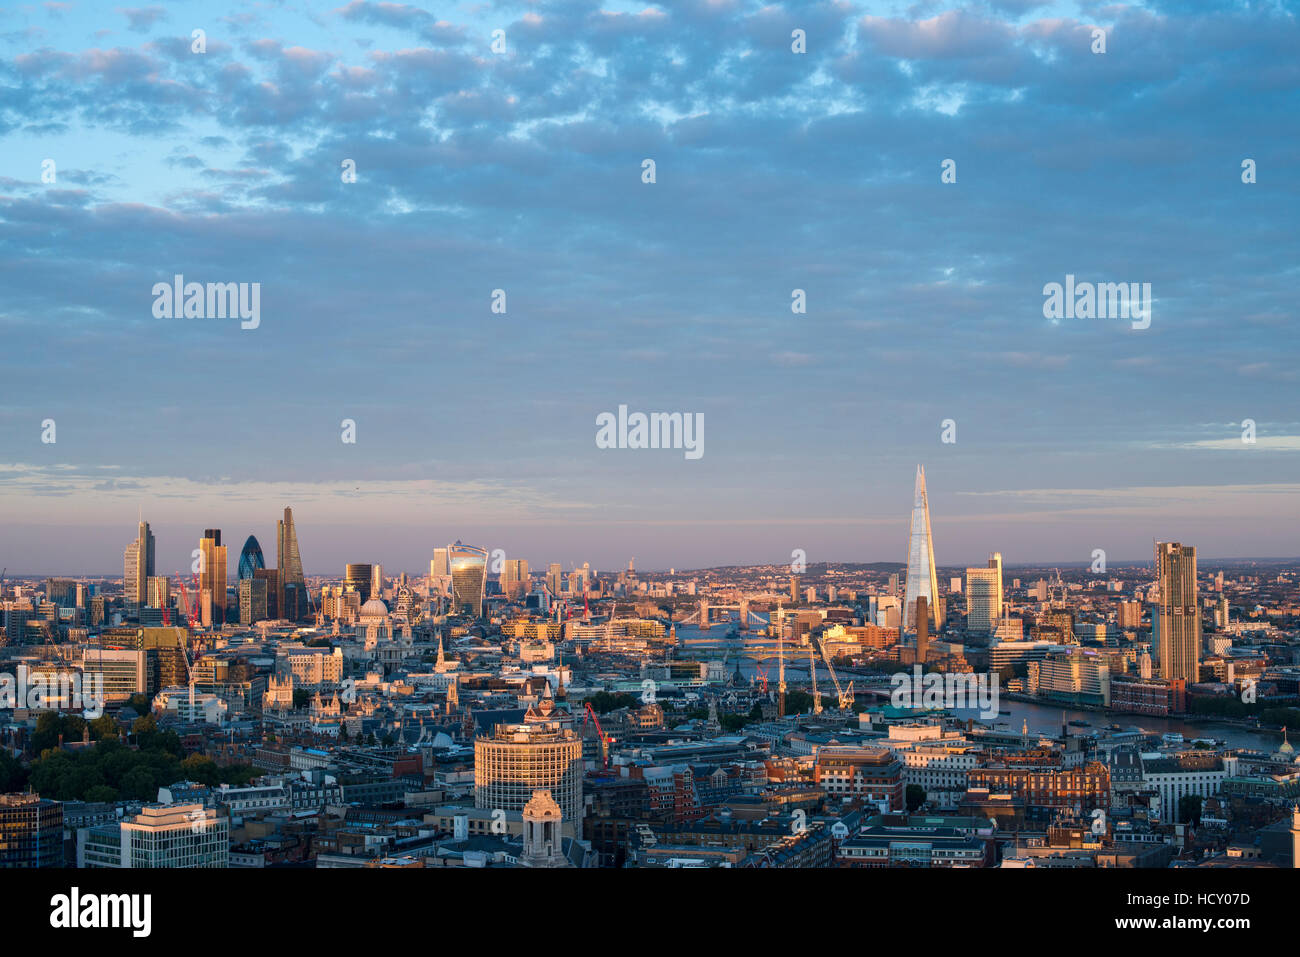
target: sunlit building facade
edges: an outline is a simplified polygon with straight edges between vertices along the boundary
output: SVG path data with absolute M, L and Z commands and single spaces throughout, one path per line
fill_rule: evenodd
M 916 628 L 916 601 L 919 596 L 925 595 L 932 630 L 936 631 L 943 625 L 943 615 L 940 607 L 925 476 L 923 467 L 918 464 L 915 483 L 914 502 L 911 516 L 904 602 L 904 629 L 913 633 Z
M 448 559 L 453 591 L 453 611 L 478 617 L 482 615 L 487 572 L 487 549 L 458 543 L 448 546 Z

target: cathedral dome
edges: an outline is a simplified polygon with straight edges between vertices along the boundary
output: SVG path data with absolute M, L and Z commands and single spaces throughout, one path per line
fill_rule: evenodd
M 389 612 L 387 607 L 383 600 L 376 597 L 372 597 L 361 606 L 359 613 L 362 616 L 375 616 L 380 617 L 387 616 Z

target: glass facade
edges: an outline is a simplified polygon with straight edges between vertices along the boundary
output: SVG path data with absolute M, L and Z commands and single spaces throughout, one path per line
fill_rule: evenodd
M 244 544 L 238 563 L 238 579 L 241 581 L 254 578 L 256 570 L 264 570 L 266 567 L 263 553 L 255 536 L 250 535 Z
M 927 599 L 931 627 L 936 632 L 943 622 L 939 610 L 937 582 L 924 469 L 918 465 L 914 495 L 914 503 L 911 515 L 904 606 L 904 628 L 908 631 L 916 631 L 916 599 L 923 594 Z
M 453 612 L 481 617 L 483 611 L 483 602 L 486 581 L 488 553 L 486 549 L 473 546 L 468 546 L 458 543 L 448 546 L 447 552 L 453 592 Z

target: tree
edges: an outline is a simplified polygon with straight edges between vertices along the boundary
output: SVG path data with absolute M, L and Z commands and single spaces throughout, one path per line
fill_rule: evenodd
M 906 805 L 909 813 L 913 813 L 924 804 L 927 796 L 927 792 L 922 786 L 915 784 L 909 784 L 906 789 Z
M 293 709 L 300 709 L 307 706 L 311 701 L 312 697 L 312 693 L 305 689 L 299 688 L 293 689 Z
M 21 790 L 26 786 L 28 775 L 21 762 L 5 750 L 0 750 L 0 792 L 16 792 Z
M 633 695 L 629 693 L 613 693 L 601 691 L 590 696 L 587 701 L 596 713 L 602 715 L 610 711 L 620 708 L 629 708 L 638 706 L 639 700 Z
M 120 739 L 120 731 L 115 720 L 107 715 L 102 715 L 90 722 L 91 733 L 92 739 L 97 741 L 109 738 Z
M 787 690 L 785 697 L 785 714 L 798 714 L 806 712 L 812 707 L 812 696 L 807 692 L 800 690 Z
M 1199 826 L 1202 809 L 1202 796 L 1193 794 L 1188 794 L 1180 798 L 1178 806 L 1178 818 L 1181 823 L 1190 823 L 1194 826 Z

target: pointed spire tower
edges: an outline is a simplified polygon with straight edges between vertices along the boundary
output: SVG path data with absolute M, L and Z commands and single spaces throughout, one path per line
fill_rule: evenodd
M 923 595 L 927 598 L 928 614 L 932 630 L 937 633 L 943 623 L 938 604 L 937 582 L 924 468 L 918 464 L 910 526 L 904 606 L 904 629 L 909 632 L 916 631 L 916 599 Z

